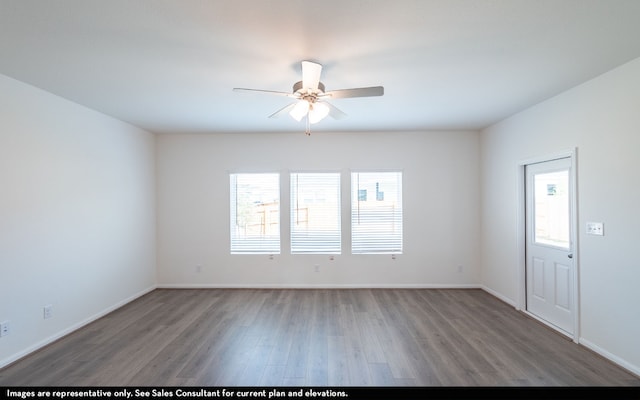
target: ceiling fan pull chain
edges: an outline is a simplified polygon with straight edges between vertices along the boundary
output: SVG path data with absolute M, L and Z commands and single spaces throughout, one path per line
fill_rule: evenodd
M 310 127 L 310 122 L 308 114 L 307 113 L 306 120 L 306 125 L 305 134 L 308 136 L 310 136 L 311 132 Z

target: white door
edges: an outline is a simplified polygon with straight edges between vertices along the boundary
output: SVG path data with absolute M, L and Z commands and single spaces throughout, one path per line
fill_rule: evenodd
M 526 310 L 570 335 L 574 333 L 574 314 L 576 309 L 574 295 L 574 264 L 572 249 L 571 230 L 573 226 L 572 215 L 572 205 L 573 191 L 571 168 L 571 157 L 525 165 L 526 180 Z

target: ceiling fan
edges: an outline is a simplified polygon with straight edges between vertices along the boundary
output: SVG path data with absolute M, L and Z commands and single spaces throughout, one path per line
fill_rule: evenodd
M 325 86 L 320 80 L 322 65 L 311 61 L 302 61 L 302 80 L 294 83 L 292 93 L 266 90 L 242 88 L 233 88 L 237 92 L 256 92 L 289 97 L 297 100 L 272 114 L 268 118 L 275 118 L 287 113 L 298 122 L 306 117 L 306 134 L 310 135 L 310 125 L 318 122 L 328 115 L 336 119 L 342 119 L 346 114 L 325 100 L 332 99 L 362 97 L 383 96 L 384 88 L 380 86 L 344 89 L 325 91 Z

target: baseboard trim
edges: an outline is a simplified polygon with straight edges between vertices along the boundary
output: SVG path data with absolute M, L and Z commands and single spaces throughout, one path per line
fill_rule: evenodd
M 635 375 L 640 377 L 640 368 L 610 353 L 591 342 L 583 338 L 578 338 L 578 344 L 583 346 L 605 358 L 624 369 Z M 492 295 L 502 301 L 512 306 L 529 317 L 547 326 L 560 334 L 565 336 L 573 340 L 573 336 L 569 335 L 543 320 L 524 310 L 519 309 L 516 302 L 487 287 L 482 284 L 481 289 Z
M 156 285 L 153 285 L 95 314 L 33 345 L 0 361 L 0 368 L 3 368 L 52 343 L 74 332 L 112 312 L 137 299 L 147 294 L 156 289 Z
M 612 354 L 593 343 L 583 338 L 579 338 L 579 344 L 580 344 L 592 351 L 609 360 L 627 370 L 640 378 L 640 367 L 636 366 L 617 356 Z
M 481 289 L 480 285 L 472 284 L 159 284 L 155 287 L 159 289 L 378 289 L 471 289 Z
M 480 288 L 486 292 L 499 299 L 505 303 L 517 309 L 517 305 L 516 302 L 511 299 L 506 297 L 498 292 L 487 287 L 481 284 Z

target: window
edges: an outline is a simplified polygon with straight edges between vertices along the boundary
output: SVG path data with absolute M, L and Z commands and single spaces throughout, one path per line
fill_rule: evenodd
M 291 193 L 291 254 L 312 253 L 341 254 L 340 177 L 340 173 L 292 173 L 290 177 Z
M 569 225 L 570 221 L 569 184 L 569 170 L 563 170 L 555 172 L 543 172 L 534 174 L 534 189 L 533 191 L 535 203 L 534 224 L 535 228 L 534 233 L 536 243 L 559 247 L 568 250 L 570 249 L 570 230 Z
M 403 220 L 402 203 L 402 172 L 353 172 L 351 176 L 352 198 L 351 216 L 352 234 L 352 254 L 369 254 L 402 253 L 402 224 Z
M 231 253 L 276 254 L 280 254 L 280 198 L 279 173 L 262 173 L 248 174 L 230 174 L 230 205 Z

